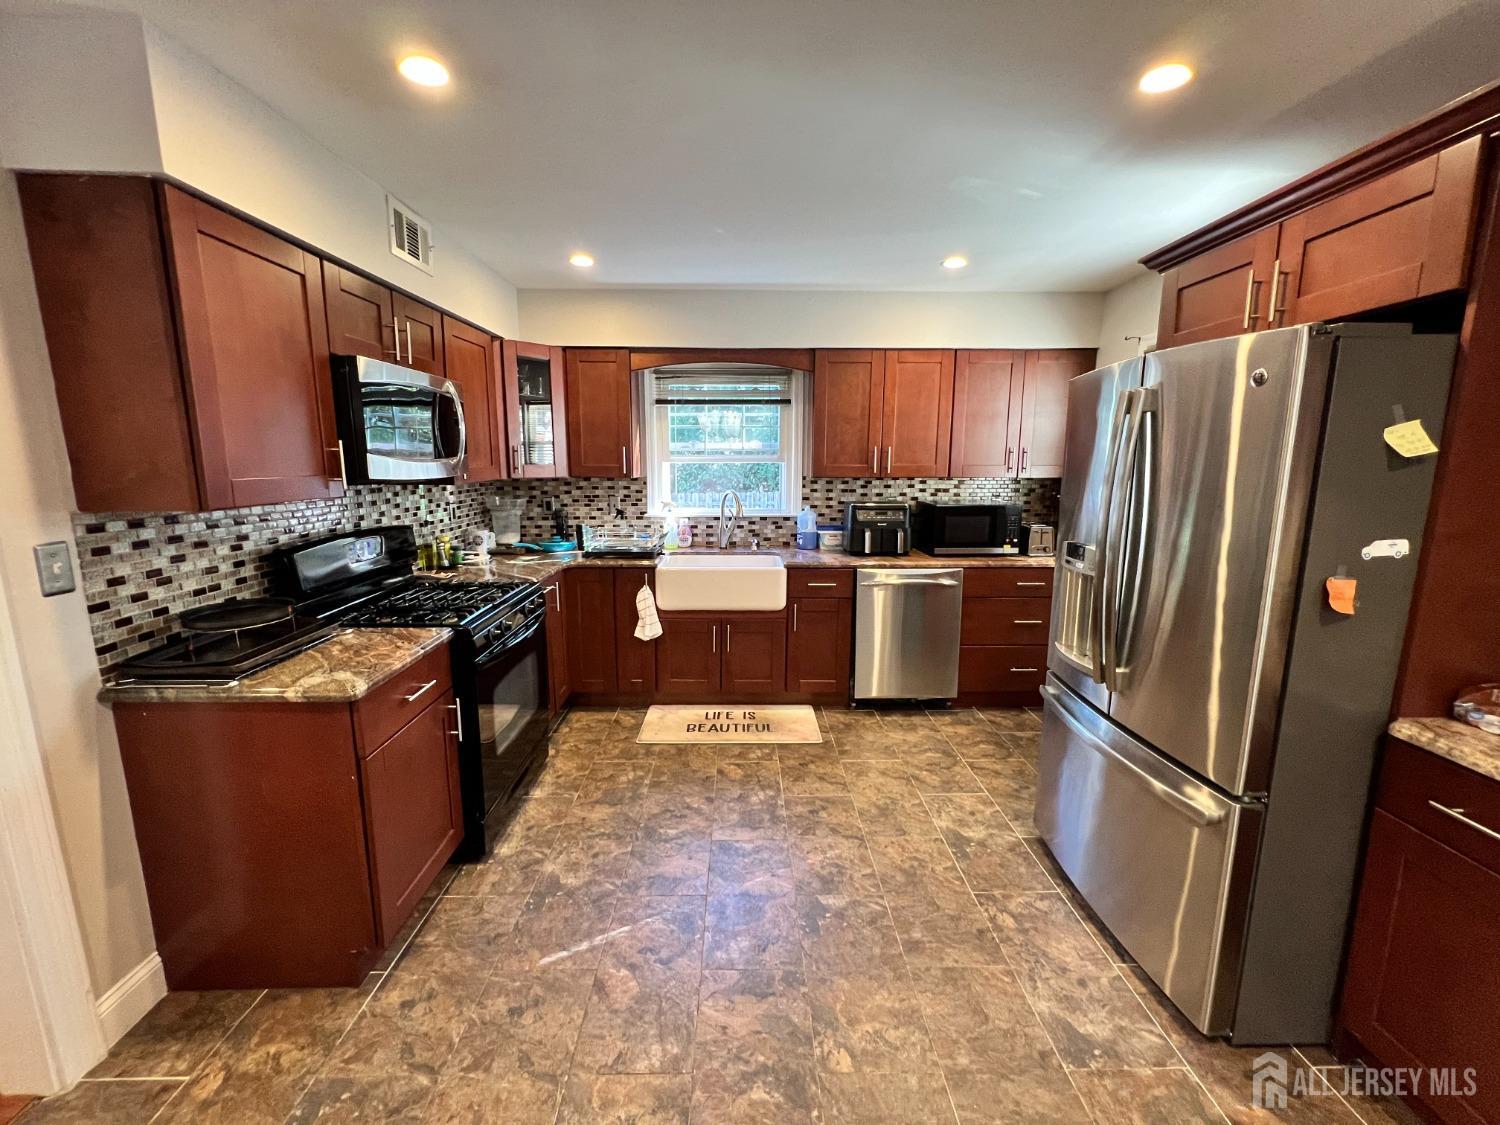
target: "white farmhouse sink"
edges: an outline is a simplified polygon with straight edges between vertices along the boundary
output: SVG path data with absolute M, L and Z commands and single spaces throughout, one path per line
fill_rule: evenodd
M 786 606 L 786 573 L 781 557 L 765 554 L 669 554 L 657 562 L 656 599 L 659 608 L 666 611 L 779 611 Z

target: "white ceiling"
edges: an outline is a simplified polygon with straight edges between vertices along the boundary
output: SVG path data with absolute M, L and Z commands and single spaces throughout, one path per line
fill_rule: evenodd
M 520 288 L 590 285 L 1051 291 L 1104 289 L 1130 275 L 1137 256 L 1496 76 L 1500 0 L 1079 0 L 374 0 L 95 0 L 138 12 L 227 72 L 339 155 L 380 181 Z M 393 58 L 410 48 L 429 49 L 450 63 L 455 84 L 437 95 L 410 87 L 394 73 Z M 1200 78 L 1177 93 L 1149 99 L 1133 87 L 1143 68 L 1173 58 L 1193 63 Z M 599 264 L 586 275 L 565 264 L 572 249 L 591 251 Z M 937 266 L 952 251 L 969 255 L 971 268 L 954 275 Z

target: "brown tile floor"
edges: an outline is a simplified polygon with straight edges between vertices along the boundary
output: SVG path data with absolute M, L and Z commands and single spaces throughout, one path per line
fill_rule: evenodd
M 1038 717 L 1029 711 L 825 712 L 822 746 L 642 746 L 634 742 L 638 712 L 574 711 L 553 738 L 548 768 L 484 865 L 444 873 L 391 967 L 359 989 L 170 994 L 76 1090 L 27 1109 L 22 1122 L 298 1122 L 372 1121 L 538 1123 L 858 1123 L 1237 1122 L 1388 1122 L 1400 1107 L 1350 1105 L 1336 1096 L 1307 1097 L 1276 1115 L 1249 1106 L 1252 1050 L 1203 1039 L 1184 1023 L 1094 921 L 1036 838 L 1030 823 Z M 1299 1064 L 1330 1063 L 1325 1052 Z

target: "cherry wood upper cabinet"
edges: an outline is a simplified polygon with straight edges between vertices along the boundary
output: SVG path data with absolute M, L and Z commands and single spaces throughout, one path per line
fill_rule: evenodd
M 391 289 L 379 283 L 334 263 L 325 261 L 323 265 L 324 290 L 327 313 L 330 352 L 337 355 L 357 355 L 385 361 L 395 362 L 396 332 Z
M 1071 379 L 1092 369 L 1098 353 L 1093 349 L 1052 349 L 1025 352 L 1020 411 L 1018 472 L 1022 478 L 1057 478 L 1062 476 L 1065 445 L 1068 384 Z
M 890 477 L 924 478 L 946 476 L 949 468 L 954 384 L 954 351 L 939 349 L 893 350 L 886 352 L 881 441 L 881 474 Z
M 955 359 L 951 461 L 951 475 L 955 477 L 1004 477 L 1016 475 L 1019 457 L 1021 412 L 1019 408 L 1024 353 L 1010 350 L 959 350 Z M 1013 398 L 1018 409 L 1012 410 Z
M 392 292 L 393 315 L 401 333 L 399 363 L 432 375 L 445 376 L 444 334 L 442 326 L 443 314 L 423 303 L 398 292 Z
M 509 467 L 509 477 L 525 479 L 562 477 L 568 475 L 567 406 L 565 367 L 562 348 L 506 339 L 501 346 L 501 398 L 508 445 L 501 453 Z
M 1272 327 L 1331 319 L 1460 288 L 1466 284 L 1469 251 L 1476 215 L 1481 137 L 1475 136 L 1290 217 L 1281 225 L 1279 290 L 1268 317 Z
M 820 349 L 814 358 L 811 472 L 814 477 L 863 477 L 875 475 L 883 465 L 880 452 L 886 353 L 878 350 Z
M 565 393 L 568 406 L 566 420 L 568 476 L 621 478 L 639 476 L 639 452 L 633 398 L 633 382 L 628 349 L 565 349 Z
M 1231 336 L 1267 327 L 1270 286 L 1276 267 L 1279 228 L 1273 226 L 1210 250 L 1164 273 L 1157 346 L 1162 348 Z
M 444 314 L 441 319 L 442 329 L 442 351 L 445 357 L 446 377 L 458 385 L 463 403 L 467 451 L 464 479 L 470 481 L 489 481 L 503 478 L 503 459 L 500 452 L 503 441 L 503 426 L 496 396 L 495 347 L 490 334 Z
M 203 498 L 207 507 L 232 507 L 336 495 L 341 487 L 336 479 L 337 443 L 320 261 L 313 255 L 173 187 L 161 187 L 169 259 L 177 290 L 177 321 L 191 392 L 194 430 Z

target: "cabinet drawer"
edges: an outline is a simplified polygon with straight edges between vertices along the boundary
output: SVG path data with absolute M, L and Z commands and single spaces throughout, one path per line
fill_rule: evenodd
M 1007 693 L 1037 692 L 1045 680 L 1047 651 L 1046 646 L 987 646 L 961 645 L 960 652 L 958 686 L 961 694 L 1002 692 Z
M 963 579 L 965 598 L 1010 597 L 1051 597 L 1053 585 L 1053 570 L 1049 567 L 977 567 L 965 569 Z
M 375 689 L 355 705 L 355 720 L 362 756 L 371 754 L 451 687 L 450 657 L 447 643 L 422 657 L 414 664 Z
M 829 597 L 852 598 L 855 577 L 853 568 L 789 568 L 787 574 L 787 593 L 789 599 L 800 597 Z
M 961 644 L 969 646 L 1045 646 L 1047 642 L 1052 600 L 1044 597 L 986 598 L 965 597 L 962 607 Z
M 1379 807 L 1493 872 L 1500 874 L 1500 840 L 1446 812 L 1443 807 L 1484 828 L 1500 834 L 1500 783 L 1428 752 L 1395 739 L 1389 739 L 1382 769 L 1377 801 Z

